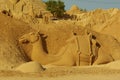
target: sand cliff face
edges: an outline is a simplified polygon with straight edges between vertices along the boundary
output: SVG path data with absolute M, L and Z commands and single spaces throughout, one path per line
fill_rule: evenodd
M 105 25 L 105 23 L 109 21 L 114 17 L 116 17 L 114 16 L 120 12 L 120 10 L 116 8 L 112 8 L 107 10 L 102 9 L 98 9 L 90 11 L 89 11 L 82 13 L 77 13 L 77 12 L 72 15 L 76 15 L 76 19 L 74 20 L 76 20 L 76 24 L 84 26 L 88 26 L 94 29 L 94 27 L 98 26 L 98 27 L 103 24 Z
M 1 19 L 0 20 L 0 69 L 11 69 L 20 64 L 27 61 L 27 59 L 25 55 L 24 55 L 22 51 L 20 51 L 20 47 L 18 45 L 18 41 L 17 41 L 19 36 L 20 36 L 25 33 L 30 31 L 31 29 L 28 24 L 27 24 L 23 22 L 17 21 L 19 20 L 13 19 L 12 18 L 5 16 L 7 15 L 0 14 Z
M 41 1 L 43 0 L 1 0 L 0 3 L 1 7 L 0 5 L 0 11 L 8 11 L 6 12 L 10 13 L 10 15 L 17 19 L 20 19 L 26 22 L 30 22 L 34 20 L 33 19 L 36 17 L 39 17 L 40 16 L 42 11 L 46 11 L 45 8 L 46 10 L 46 5 Z

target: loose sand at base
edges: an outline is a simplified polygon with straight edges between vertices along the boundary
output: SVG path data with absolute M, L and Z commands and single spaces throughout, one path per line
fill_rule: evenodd
M 115 75 L 106 75 L 108 76 L 104 75 L 93 75 L 95 76 L 87 74 L 83 74 L 81 75 L 68 76 L 60 77 L 50 78 L 48 77 L 44 78 L 46 77 L 42 78 L 36 77 L 10 77 L 4 78 L 6 77 L 1 77 L 0 80 L 119 80 L 120 77 L 119 74 Z
M 6 71 L 0 71 L 0 80 L 119 80 L 120 78 L 120 70 L 109 69 L 101 67 L 52 67 L 50 68 L 49 68 L 42 72 L 38 73 L 25 73 Z

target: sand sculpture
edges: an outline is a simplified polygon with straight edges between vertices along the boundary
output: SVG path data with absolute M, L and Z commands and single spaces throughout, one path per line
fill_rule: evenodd
M 96 56 L 92 54 L 90 39 L 91 36 L 86 34 L 87 35 L 75 36 L 73 37 L 69 40 L 68 41 L 66 45 L 66 46 L 63 47 L 58 54 L 60 55 L 55 56 L 57 55 L 53 55 L 47 54 L 43 48 L 43 47 L 40 35 L 38 34 L 40 33 L 31 32 L 31 33 L 23 35 L 19 40 L 20 44 L 24 44 L 22 45 L 27 44 L 25 45 L 30 44 L 32 45 L 32 49 L 31 53 L 27 53 L 27 54 L 30 58 L 31 60 L 36 61 L 37 61 L 43 65 L 49 64 L 59 66 L 75 66 L 75 65 L 79 66 L 88 65 L 92 65 L 93 63 L 93 57 Z
M 60 55 L 51 55 L 45 52 L 45 50 L 43 48 L 42 41 L 40 35 L 38 33 L 32 32 L 28 34 L 23 35 L 19 40 L 19 42 L 23 44 L 28 44 L 29 42 L 32 46 L 32 49 L 31 54 L 29 54 L 27 53 L 31 60 L 36 61 L 44 65 L 48 64 L 60 66 L 73 66 L 78 65 L 76 66 L 90 65 L 103 64 L 114 61 L 115 60 L 119 60 L 120 58 L 120 53 L 119 55 L 120 49 L 120 45 L 118 41 L 113 37 L 109 35 L 101 34 L 97 32 L 91 31 L 90 31 L 85 34 L 84 34 L 77 36 L 77 35 L 68 40 L 66 41 L 68 41 L 66 45 L 66 46 L 63 47 L 58 54 Z M 110 43 L 112 44 L 109 44 Z
M 37 33 L 32 32 L 28 34 L 23 35 L 19 40 L 19 42 L 23 44 L 28 44 L 29 42 L 32 46 L 32 50 L 31 53 L 27 54 L 30 58 L 30 59 L 34 61 L 38 61 L 40 63 L 44 65 L 49 64 L 61 66 L 73 66 L 77 65 L 79 66 L 86 65 L 90 65 L 94 64 L 94 65 L 98 64 L 102 64 L 110 62 L 115 60 L 119 60 L 120 58 L 120 53 L 119 55 L 120 49 L 120 45 L 118 41 L 113 37 L 108 35 L 102 34 L 92 31 L 90 31 L 89 34 L 79 35 L 80 36 L 75 36 L 69 40 L 68 39 L 68 43 L 60 50 L 60 55 L 53 55 L 47 54 L 43 48 L 42 42 L 39 34 Z M 108 44 L 112 44 L 110 45 L 108 47 Z

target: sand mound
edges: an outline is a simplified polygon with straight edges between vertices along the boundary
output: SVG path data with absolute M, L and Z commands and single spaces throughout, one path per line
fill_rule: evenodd
M 74 5 L 71 5 L 73 6 L 69 9 L 71 10 L 66 11 L 66 13 L 71 15 L 83 13 L 85 11 L 81 11 L 81 10 L 78 6 Z
M 81 10 L 77 7 L 79 6 L 73 5 L 72 6 L 70 9 L 72 11 L 77 10 Z
M 12 18 L 2 14 L 0 14 L 0 18 L 1 16 L 0 21 L 0 69 L 11 69 L 20 64 L 27 61 L 28 60 L 24 54 L 23 54 L 24 52 L 20 50 L 20 48 L 18 44 L 18 40 L 19 36 L 23 35 L 23 34 L 31 31 L 32 30 L 29 26 L 29 25 L 21 21 L 21 22 L 17 20 L 13 19 Z
M 110 69 L 119 69 L 120 71 L 120 60 L 112 62 L 111 62 L 105 65 L 107 66 L 104 66 Z
M 40 72 L 45 70 L 46 69 L 42 67 L 42 65 L 37 62 L 33 61 L 34 62 L 28 62 L 23 64 L 19 66 L 14 70 L 19 71 L 26 73 L 35 73 Z

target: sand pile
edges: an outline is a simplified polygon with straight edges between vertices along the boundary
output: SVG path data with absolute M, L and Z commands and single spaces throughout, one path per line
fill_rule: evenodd
M 0 14 L 0 18 L 1 16 L 0 21 L 0 69 L 11 69 L 20 64 L 27 61 L 27 59 L 25 55 L 24 56 L 23 51 L 20 51 L 20 48 L 18 44 L 18 40 L 19 36 L 23 35 L 23 34 L 28 32 L 32 30 L 29 25 L 21 21 L 15 20 L 17 19 L 12 19 L 12 18 L 2 14 Z
M 26 73 L 37 73 L 45 70 L 45 68 L 43 68 L 41 64 L 37 62 L 33 61 L 32 62 L 28 62 L 21 65 L 14 70 L 19 71 Z

